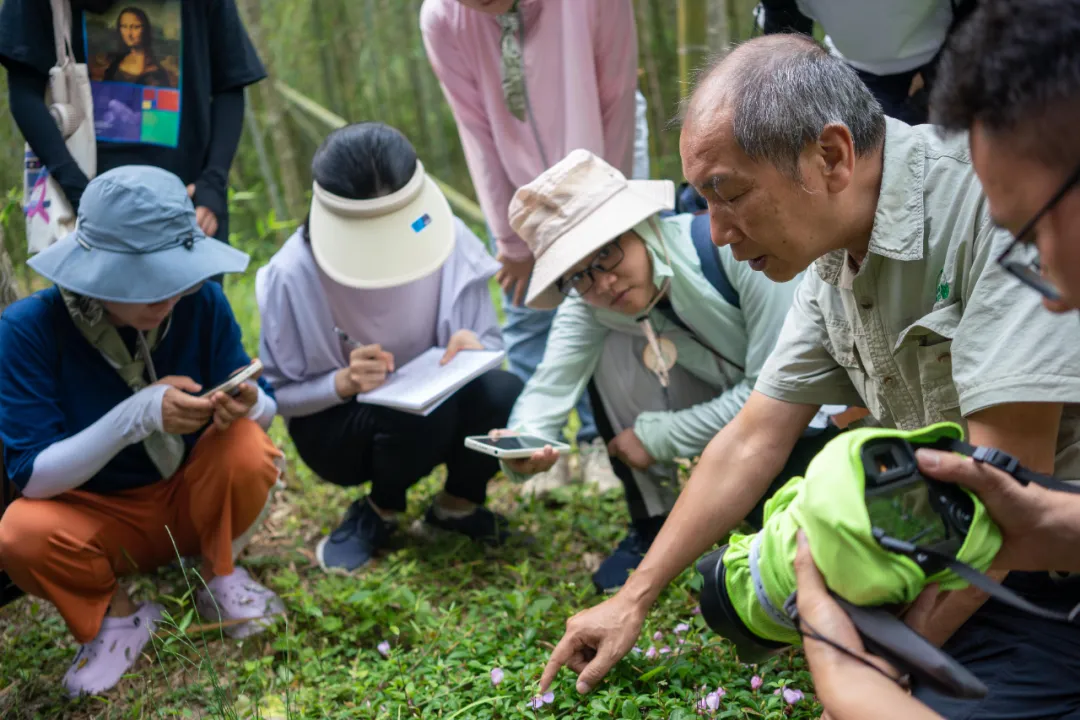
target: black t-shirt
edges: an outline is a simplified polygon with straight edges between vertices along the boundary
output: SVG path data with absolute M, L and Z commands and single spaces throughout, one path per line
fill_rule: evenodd
M 82 10 L 80 2 L 73 2 L 72 44 L 77 62 L 87 62 L 92 84 L 99 173 L 121 165 L 148 164 L 172 171 L 186 183 L 196 183 L 206 168 L 211 137 L 211 102 L 214 95 L 242 88 L 264 78 L 266 74 L 238 14 L 234 0 L 124 0 L 99 13 Z M 13 61 L 45 75 L 56 62 L 51 8 L 48 0 L 4 0 L 0 8 L 0 62 L 15 72 Z

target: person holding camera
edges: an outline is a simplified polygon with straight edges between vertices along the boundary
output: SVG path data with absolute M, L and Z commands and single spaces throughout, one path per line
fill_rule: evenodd
M 800 287 L 777 344 L 742 411 L 711 442 L 645 560 L 615 597 L 572 618 L 543 675 L 545 687 L 564 663 L 579 673 L 578 690 L 587 691 L 633 646 L 649 606 L 672 579 L 741 520 L 773 480 L 805 426 L 823 401 L 866 406 L 880 424 L 910 430 L 945 419 L 961 423 L 971 444 L 1000 448 L 1033 470 L 1080 480 L 1080 349 L 1072 324 L 1043 312 L 1036 298 L 1017 295 L 1011 277 L 994 261 L 1012 240 L 992 223 L 963 138 L 943 142 L 929 126 L 912 127 L 886 117 L 852 69 L 811 41 L 793 36 L 772 36 L 749 41 L 727 56 L 705 76 L 687 108 L 681 143 L 685 175 L 708 200 L 714 240 L 772 279 L 784 282 L 814 263 Z M 972 706 L 978 716 L 1022 706 L 1034 687 L 1050 700 L 1041 710 L 1069 712 L 1070 700 L 1059 691 L 1062 675 L 1080 670 L 1080 639 L 1072 630 L 1031 617 L 1013 618 L 1002 628 L 1003 609 L 974 592 L 962 591 L 943 596 L 925 626 L 927 638 L 941 644 L 961 627 L 945 649 L 990 686 L 988 699 Z M 1053 604 L 1076 605 L 1075 590 L 1043 573 L 1006 579 L 1016 592 Z M 1052 653 L 1030 653 L 1001 672 L 1002 655 L 984 652 L 986 645 L 1053 648 Z
M 183 557 L 201 557 L 204 585 L 195 592 L 195 607 L 210 621 L 224 621 L 224 633 L 238 638 L 262 632 L 269 616 L 283 612 L 282 600 L 234 564 L 237 542 L 256 525 L 279 478 L 282 456 L 265 432 L 277 410 L 267 383 L 244 382 L 226 391 L 215 390 L 235 371 L 252 365 L 242 346 L 241 331 L 219 285 L 205 281 L 221 273 L 244 271 L 249 259 L 244 253 L 206 238 L 181 179 L 156 167 L 130 165 L 108 171 L 87 184 L 75 232 L 30 259 L 30 266 L 56 285 L 8 306 L 0 320 L 0 431 L 6 472 L 21 494 L 0 518 L 0 567 L 24 591 L 54 605 L 81 647 L 63 682 L 70 695 L 97 694 L 112 688 L 138 659 L 162 613 L 159 604 L 136 605 L 119 583 L 120 576 L 151 571 Z
M 556 437 L 579 398 L 589 391 L 615 471 L 624 484 L 631 521 L 627 536 L 593 574 L 593 583 L 600 592 L 616 591 L 643 558 L 679 494 L 680 486 L 675 459 L 697 457 L 711 438 L 739 412 L 777 338 L 798 281 L 777 284 L 736 261 L 727 247 L 718 251 L 709 238 L 707 215 L 659 216 L 675 202 L 672 182 L 631 180 L 593 153 L 578 149 L 518 191 L 510 204 L 510 223 L 537 259 L 526 302 L 531 307 L 558 309 L 543 360 L 513 408 L 509 429 L 549 438 Z M 838 431 L 834 428 L 809 429 L 781 478 L 801 473 L 812 456 Z M 559 454 L 549 447 L 525 459 L 503 461 L 508 475 L 519 479 L 549 469 Z
M 931 116 L 935 124 L 951 133 L 969 132 L 973 167 L 982 183 L 992 215 L 1011 232 L 1017 245 L 999 259 L 1007 271 L 1017 274 L 1016 292 L 1026 292 L 1020 282 L 1042 295 L 1044 304 L 1053 312 L 1075 311 L 1080 304 L 1080 149 L 1074 129 L 1080 122 L 1080 1 L 983 0 L 971 18 L 943 52 L 938 85 L 932 97 Z M 922 473 L 937 480 L 959 483 L 975 493 L 1002 532 L 1003 542 L 993 564 L 1001 570 L 1080 572 L 1080 496 L 1048 490 L 1035 483 L 1024 485 L 1001 470 L 954 453 L 923 449 L 915 453 Z M 833 720 L 866 717 L 869 709 L 898 708 L 905 718 L 928 712 L 925 706 L 912 706 L 910 697 L 864 665 L 809 639 L 805 647 L 818 695 Z M 827 593 L 807 551 L 799 550 L 799 613 L 839 637 L 845 633 L 852 646 L 861 649 L 849 620 Z M 1031 697 L 1029 716 L 1047 716 L 1039 698 Z M 1038 256 L 1024 246 L 1037 245 Z M 851 682 L 861 672 L 866 678 Z
M 508 520 L 485 507 L 487 482 L 499 471 L 495 459 L 464 448 L 464 438 L 504 425 L 523 384 L 512 373 L 494 368 L 466 384 L 426 416 L 357 401 L 357 396 L 380 387 L 395 370 L 433 347 L 445 348 L 444 364 L 463 351 L 503 348 L 488 282 L 499 268 L 476 236 L 451 211 L 449 203 L 417 157 L 414 147 L 399 131 L 379 122 L 348 125 L 329 134 L 312 158 L 313 198 L 307 221 L 256 275 L 256 292 L 262 327 L 260 354 L 300 457 L 321 478 L 347 488 L 371 482 L 370 495 L 350 504 L 339 526 L 319 543 L 315 554 L 323 570 L 354 571 L 387 547 L 406 504 L 406 491 L 445 462 L 448 472 L 444 490 L 436 496 L 425 518 L 428 525 L 496 545 L 509 537 Z

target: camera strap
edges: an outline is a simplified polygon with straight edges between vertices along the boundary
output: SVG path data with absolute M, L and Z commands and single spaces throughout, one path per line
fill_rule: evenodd
M 927 560 L 935 560 L 971 585 L 986 593 L 994 599 L 1037 617 L 1058 622 L 1075 623 L 1080 615 L 1080 604 L 1068 612 L 1050 610 L 1036 605 L 978 570 L 948 554 L 932 549 L 889 537 L 882 531 L 875 529 L 874 534 L 879 543 L 888 550 L 911 557 L 922 566 Z M 1080 487 L 1023 467 L 1015 457 L 997 449 L 977 446 L 956 439 L 944 438 L 930 445 L 936 449 L 956 452 L 970 457 L 977 462 L 988 465 L 1008 474 L 1023 485 L 1035 484 L 1053 491 L 1080 495 Z
M 875 529 L 874 534 L 880 544 L 889 551 L 907 556 L 921 564 L 930 559 L 937 560 L 960 578 L 997 600 L 1020 610 L 1041 618 L 1057 622 L 1075 623 L 1080 611 L 1080 604 L 1068 612 L 1054 611 L 1035 605 L 1008 588 L 967 564 L 939 551 L 892 538 Z
M 938 450 L 951 451 L 968 456 L 977 462 L 991 466 L 1008 474 L 1023 485 L 1035 484 L 1053 491 L 1080 495 L 1080 485 L 1065 482 L 1051 476 L 1036 472 L 1022 466 L 1016 458 L 1009 454 L 997 449 L 972 445 L 962 441 L 949 438 L 943 438 L 927 446 Z

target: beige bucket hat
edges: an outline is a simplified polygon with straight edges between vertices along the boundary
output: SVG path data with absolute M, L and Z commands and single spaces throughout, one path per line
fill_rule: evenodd
M 674 207 L 675 188 L 671 181 L 627 180 L 622 173 L 589 151 L 579 148 L 516 192 L 509 206 L 509 220 L 514 231 L 522 238 L 534 255 L 535 263 L 526 298 L 526 306 L 537 309 L 551 309 L 559 305 L 563 297 L 554 283 L 572 267 L 618 236 L 655 214 Z
M 312 251 L 318 265 L 334 281 L 355 288 L 378 288 L 399 286 L 429 275 L 441 267 L 453 250 L 455 242 L 454 218 L 447 200 L 435 182 L 427 175 L 421 162 L 417 161 L 415 174 L 403 188 L 387 196 L 362 200 L 344 198 L 331 193 L 314 183 L 309 225 Z

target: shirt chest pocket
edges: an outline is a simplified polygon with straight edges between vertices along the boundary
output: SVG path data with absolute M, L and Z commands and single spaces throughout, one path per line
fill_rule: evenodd
M 957 390 L 953 377 L 952 344 L 961 316 L 960 304 L 957 303 L 931 312 L 904 330 L 897 341 L 896 356 L 908 378 L 916 383 L 921 400 L 923 420 L 926 424 L 944 421 L 962 423 Z
M 848 376 L 857 393 L 862 397 L 867 407 L 871 412 L 879 416 L 883 409 L 875 392 L 871 392 L 872 387 L 868 386 L 868 376 L 865 367 L 861 361 L 853 332 L 850 326 L 845 323 L 828 323 L 826 340 L 827 346 L 827 351 Z

